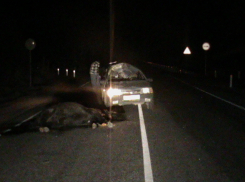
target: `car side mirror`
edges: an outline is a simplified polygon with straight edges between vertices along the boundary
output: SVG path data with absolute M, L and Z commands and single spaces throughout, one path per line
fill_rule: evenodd
M 147 78 L 147 81 L 152 82 L 153 82 L 153 79 L 151 78 Z

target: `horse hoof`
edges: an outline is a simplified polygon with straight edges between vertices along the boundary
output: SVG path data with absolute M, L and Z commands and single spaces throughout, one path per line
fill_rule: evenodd
M 97 124 L 93 123 L 92 125 L 92 129 L 93 129 L 97 128 Z
M 45 133 L 46 131 L 46 133 L 50 131 L 51 130 L 47 127 L 44 127 L 43 129 Z
M 39 130 L 42 134 L 44 132 L 44 128 L 42 127 L 40 127 Z

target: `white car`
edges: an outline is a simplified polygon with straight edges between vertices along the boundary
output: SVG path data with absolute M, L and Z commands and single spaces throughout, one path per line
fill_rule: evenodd
M 119 63 L 110 66 L 105 76 L 105 80 L 101 80 L 101 89 L 102 99 L 106 107 L 117 105 L 121 106 L 123 105 L 127 105 L 146 104 L 148 109 L 152 109 L 153 105 L 153 90 L 150 83 L 153 79 L 147 79 L 143 72 L 137 68 L 127 63 Z

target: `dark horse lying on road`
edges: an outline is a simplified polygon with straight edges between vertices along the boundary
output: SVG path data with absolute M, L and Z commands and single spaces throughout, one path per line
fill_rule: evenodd
M 83 105 L 73 102 L 64 102 L 66 103 L 61 103 L 53 106 L 43 111 L 37 119 L 34 125 L 34 127 L 38 127 L 40 132 L 47 132 L 51 129 L 63 129 L 71 127 L 77 127 L 86 125 L 94 128 L 98 126 L 100 124 L 107 123 L 106 116 L 106 114 L 101 112 L 99 109 L 89 108 L 83 106 Z

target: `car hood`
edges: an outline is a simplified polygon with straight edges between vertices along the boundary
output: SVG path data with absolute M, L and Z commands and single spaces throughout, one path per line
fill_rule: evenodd
M 128 88 L 133 88 L 131 89 L 136 88 L 151 87 L 150 83 L 148 81 L 144 80 L 133 80 L 131 81 L 113 81 L 112 83 L 112 87 L 115 88 L 121 88 L 119 89 Z

